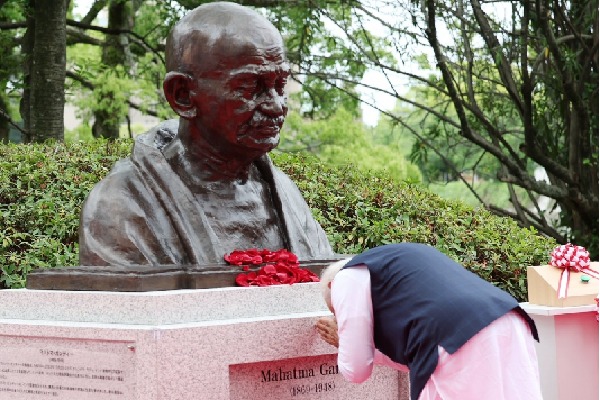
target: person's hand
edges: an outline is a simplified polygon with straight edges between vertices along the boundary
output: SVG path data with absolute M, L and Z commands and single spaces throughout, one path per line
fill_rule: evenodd
M 316 324 L 317 331 L 323 340 L 329 344 L 337 348 L 339 344 L 338 339 L 338 330 L 337 323 L 335 317 L 320 317 Z

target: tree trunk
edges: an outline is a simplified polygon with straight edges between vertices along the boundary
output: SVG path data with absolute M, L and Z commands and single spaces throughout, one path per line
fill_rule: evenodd
M 23 127 L 26 132 L 31 132 L 30 115 L 30 111 L 32 102 L 31 95 L 31 75 L 33 68 L 33 54 L 35 30 L 35 21 L 33 13 L 35 6 L 35 0 L 28 0 L 26 5 L 27 15 L 27 29 L 21 45 L 21 51 L 24 57 L 23 60 L 23 94 L 20 101 L 19 108 L 20 114 L 23 121 Z M 23 138 L 24 142 L 31 142 L 31 136 Z
M 128 60 L 129 43 L 127 34 L 119 35 L 107 35 L 104 45 L 102 55 L 102 63 L 109 68 L 121 65 L 128 66 Z M 105 138 L 114 139 L 118 138 L 121 119 L 121 116 L 112 115 L 110 111 L 104 110 L 99 110 L 94 113 L 94 122 L 92 128 L 92 135 L 97 138 L 101 137 Z M 117 30 L 120 29 L 126 30 L 131 29 L 133 24 L 130 19 L 131 11 L 131 7 L 126 0 L 112 0 L 109 6 L 108 24 L 108 28 Z M 104 94 L 109 97 L 114 97 L 109 93 Z
M 0 93 L 0 144 L 7 144 L 9 135 L 9 120 L 4 116 L 2 112 L 8 113 L 8 105 L 5 101 L 4 96 Z
M 39 142 L 49 139 L 64 140 L 64 109 L 65 97 L 64 90 L 66 63 L 66 0 L 35 0 L 33 14 L 35 26 L 33 38 L 33 50 L 31 58 L 29 113 L 29 123 L 31 140 Z

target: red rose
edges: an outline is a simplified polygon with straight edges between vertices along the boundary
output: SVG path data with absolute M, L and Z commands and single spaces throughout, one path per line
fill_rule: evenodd
M 310 271 L 299 267 L 298 257 L 294 254 L 285 249 L 281 249 L 272 253 L 269 249 L 249 249 L 247 250 L 236 250 L 231 253 L 224 256 L 225 261 L 232 265 L 242 266 L 242 271 L 249 271 L 250 265 L 258 265 L 266 263 L 258 272 L 241 273 L 237 275 L 235 280 L 237 285 L 245 287 L 252 286 L 265 286 L 283 284 L 290 284 L 302 282 L 319 282 L 318 276 Z
M 242 265 L 248 257 L 244 252 L 239 251 L 235 251 L 231 253 L 224 256 L 225 260 L 226 261 L 230 264 L 235 265 Z
M 236 277 L 235 281 L 237 285 L 245 287 L 248 287 L 249 285 L 247 274 L 238 274 Z
M 275 266 L 272 264 L 268 264 L 261 268 L 261 273 L 267 275 L 271 275 L 276 273 L 277 272 Z

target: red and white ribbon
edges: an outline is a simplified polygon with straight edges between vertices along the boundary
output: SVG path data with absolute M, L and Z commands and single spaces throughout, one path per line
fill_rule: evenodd
M 559 246 L 552 251 L 550 265 L 563 269 L 563 270 L 560 276 L 557 291 L 557 295 L 559 299 L 566 298 L 570 279 L 570 271 L 582 272 L 596 279 L 599 279 L 599 275 L 598 271 L 590 269 L 590 260 L 589 253 L 584 247 L 573 245 L 567 242 L 567 244 Z

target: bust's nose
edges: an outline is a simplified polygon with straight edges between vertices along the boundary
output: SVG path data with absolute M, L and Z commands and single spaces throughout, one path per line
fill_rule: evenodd
M 285 116 L 287 111 L 286 102 L 285 96 L 280 95 L 274 88 L 269 88 L 263 93 L 262 98 L 260 102 L 260 109 L 264 114 L 268 116 L 273 117 Z

